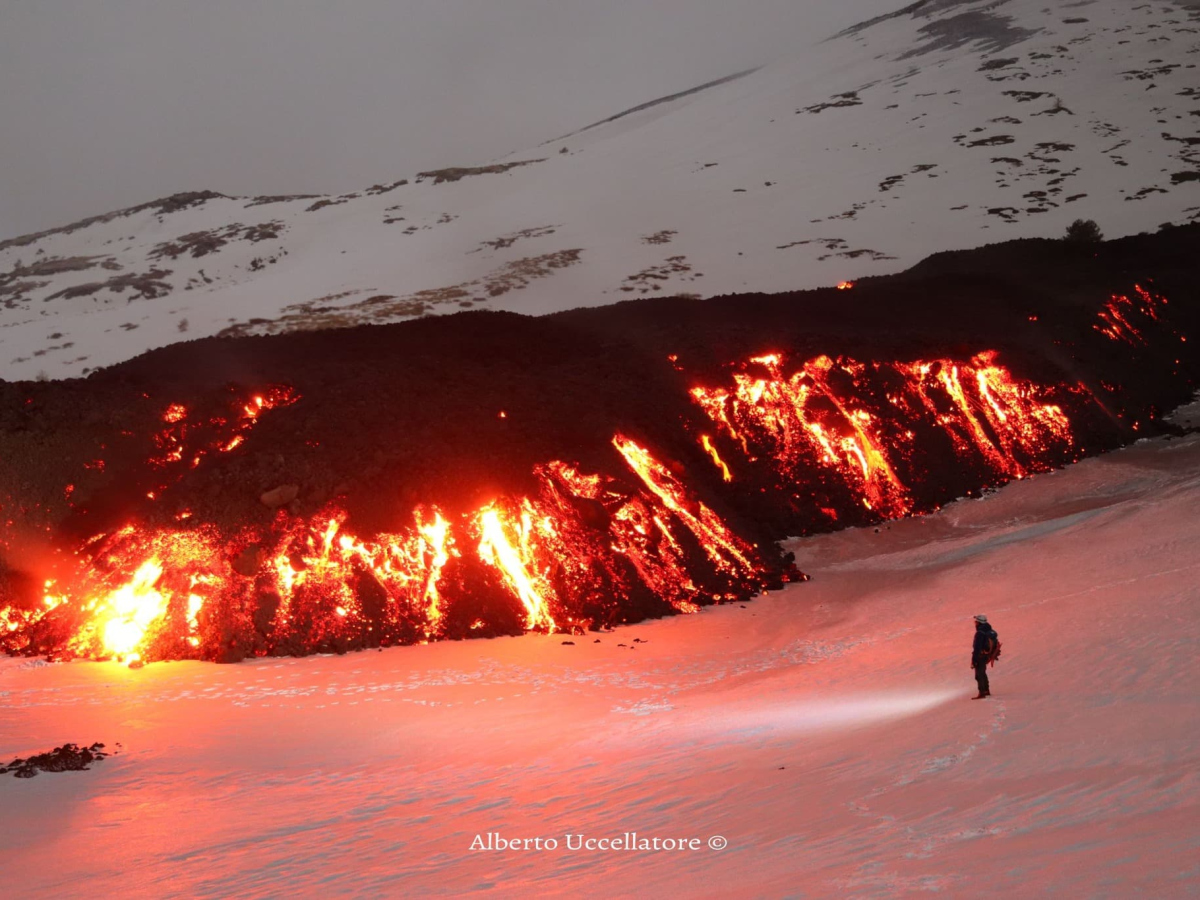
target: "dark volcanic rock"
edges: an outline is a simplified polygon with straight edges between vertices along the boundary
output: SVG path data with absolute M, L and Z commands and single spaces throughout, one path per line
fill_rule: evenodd
M 421 504 L 435 504 L 449 516 L 466 514 L 501 496 L 530 496 L 538 490 L 533 467 L 558 459 L 629 485 L 632 475 L 612 446 L 613 434 L 624 434 L 646 446 L 741 537 L 758 546 L 775 574 L 785 570 L 775 541 L 833 527 L 809 497 L 802 504 L 765 462 L 746 461 L 727 484 L 698 441 L 713 425 L 688 394 L 691 387 L 729 385 L 732 365 L 769 352 L 802 361 L 824 355 L 864 361 L 962 360 L 995 349 L 1016 378 L 1081 388 L 1066 398 L 1076 446 L 1041 461 L 1052 466 L 1116 447 L 1161 428 L 1154 413 L 1189 399 L 1196 383 L 1195 344 L 1164 328 L 1137 346 L 1115 342 L 1097 331 L 1097 314 L 1113 294 L 1128 294 L 1138 282 L 1168 297 L 1172 328 L 1200 336 L 1200 225 L 1081 247 L 1051 240 L 1018 241 L 932 257 L 900 275 L 860 280 L 853 289 L 640 300 L 537 317 L 478 310 L 398 324 L 258 337 L 204 339 L 163 348 L 73 382 L 0 383 L 0 526 L 12 519 L 11 532 L 0 531 L 0 606 L 10 596 L 37 603 L 19 551 L 21 535 L 45 536 L 72 553 L 82 542 L 131 523 L 172 528 L 267 528 L 285 504 L 293 516 L 311 516 L 335 499 L 358 535 L 393 531 Z M 229 418 L 249 396 L 286 384 L 300 399 L 264 413 L 241 442 L 165 479 L 147 460 L 163 455 L 164 412 L 177 403 L 188 410 L 183 454 L 211 437 L 206 423 Z M 914 424 L 921 457 L 911 485 L 914 511 L 928 510 L 997 482 L 996 472 L 958 456 L 943 432 Z M 249 586 L 245 597 L 203 625 L 225 662 L 259 652 L 281 600 L 265 586 Z M 503 590 L 489 570 L 464 564 L 457 577 L 467 598 L 449 611 L 446 634 L 497 634 L 523 630 L 523 613 L 483 616 L 487 600 Z M 586 614 L 601 625 L 671 613 L 668 603 L 639 587 L 615 611 L 599 594 Z M 839 526 L 877 522 L 880 517 L 816 472 L 811 489 L 838 512 Z M 352 586 L 376 635 L 382 600 L 371 578 L 361 572 Z M 260 546 L 230 546 L 233 570 L 249 578 L 262 560 Z M 581 501 L 577 514 L 602 533 L 608 512 Z M 864 401 L 886 416 L 889 385 L 881 378 Z M 279 643 L 270 652 L 304 652 L 306 648 Z M 349 648 L 333 640 L 317 649 L 338 653 Z
M 105 744 L 96 742 L 89 747 L 80 747 L 74 744 L 66 744 L 53 750 L 26 758 L 15 759 L 6 766 L 0 766 L 0 775 L 12 773 L 16 778 L 33 778 L 40 772 L 86 771 L 91 763 L 104 759 L 110 754 L 104 750 Z

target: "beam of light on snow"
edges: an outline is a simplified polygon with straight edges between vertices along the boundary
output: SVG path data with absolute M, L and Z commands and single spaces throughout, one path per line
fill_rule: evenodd
M 711 736 L 743 737 L 794 734 L 851 728 L 901 719 L 922 713 L 961 696 L 962 690 L 929 688 L 915 691 L 892 691 L 868 694 L 860 693 L 831 697 L 804 697 L 793 701 L 769 703 L 751 708 L 732 707 L 727 710 L 714 710 L 695 726 L 696 730 Z

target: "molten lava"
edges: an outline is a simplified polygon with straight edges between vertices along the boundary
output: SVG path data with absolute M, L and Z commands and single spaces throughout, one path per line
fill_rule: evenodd
M 702 548 L 714 565 L 732 575 L 753 573 L 755 566 L 750 559 L 751 550 L 731 532 L 710 508 L 689 498 L 686 490 L 671 473 L 644 448 L 619 434 L 613 442 L 630 467 L 667 510 L 685 526 L 700 543 Z M 662 524 L 660 516 L 656 516 L 656 522 L 664 532 L 664 536 L 670 539 L 670 531 Z
M 1152 293 L 1138 285 L 1134 285 L 1133 297 L 1123 294 L 1113 294 L 1097 314 L 1099 321 L 1092 327 L 1113 341 L 1125 343 L 1135 347 L 1147 346 L 1149 342 L 1144 329 L 1153 324 L 1163 324 L 1164 308 L 1169 303 L 1166 297 Z M 1175 335 L 1186 341 L 1178 332 L 1174 331 Z
M 172 403 L 163 411 L 161 419 L 167 425 L 152 436 L 157 452 L 148 459 L 149 465 L 165 472 L 175 472 L 175 478 L 181 477 L 182 473 L 174 467 L 186 458 L 190 468 L 197 468 L 205 457 L 215 453 L 228 453 L 241 446 L 264 412 L 291 405 L 299 400 L 299 395 L 291 387 L 275 386 L 244 401 L 234 400 L 228 412 L 215 413 L 197 418 L 182 404 Z M 159 488 L 150 499 L 154 499 L 168 484 L 160 483 Z M 99 459 L 98 468 L 103 469 L 104 461 Z
M 568 632 L 739 599 L 782 580 L 787 567 L 777 546 L 765 552 L 739 534 L 714 498 L 738 488 L 778 493 L 803 522 L 844 524 L 908 514 L 931 504 L 919 489 L 942 478 L 933 466 L 962 470 L 973 485 L 1022 476 L 1065 460 L 1074 440 L 1062 403 L 1075 389 L 1043 387 L 1015 378 L 991 351 L 970 358 L 867 363 L 821 355 L 801 362 L 766 353 L 733 367 L 726 387 L 694 387 L 689 394 L 713 427 L 695 432 L 700 477 L 693 482 L 680 462 L 659 456 L 644 440 L 617 433 L 598 472 L 558 459 L 536 465 L 521 492 L 496 495 L 472 508 L 452 510 L 429 504 L 399 511 L 387 533 L 359 534 L 348 510 L 332 505 L 306 516 L 280 508 L 271 521 L 224 531 L 181 508 L 170 527 L 133 524 L 88 541 L 48 566 L 42 602 L 0 605 L 0 649 L 70 658 L 231 660 L 249 656 L 325 652 L 519 631 Z M 275 387 L 202 414 L 177 403 L 164 408 L 149 468 L 158 480 L 148 495 L 160 498 L 206 456 L 245 446 L 264 412 L 298 402 L 296 391 Z M 1139 301 L 1117 302 L 1109 325 L 1155 314 L 1158 300 L 1141 291 Z M 707 483 L 714 506 L 702 501 L 696 483 Z
M 519 606 L 523 630 L 579 632 L 598 622 L 620 621 L 622 598 L 640 591 L 681 612 L 693 612 L 702 604 L 745 596 L 761 583 L 764 570 L 755 553 L 645 448 L 619 435 L 612 443 L 637 479 L 627 483 L 556 461 L 536 468 L 537 496 L 503 497 L 451 520 L 436 508 L 418 508 L 402 530 L 361 538 L 348 529 L 346 513 L 333 508 L 306 519 L 281 511 L 267 529 L 247 528 L 222 540 L 213 529 L 145 529 L 132 525 L 88 542 L 47 581 L 45 603 L 34 609 L 0 608 L 0 645 L 11 652 L 36 652 L 101 659 L 227 658 L 230 643 L 256 654 L 301 653 L 421 641 L 504 626 L 484 615 L 464 625 L 454 612 L 470 597 L 472 580 L 481 577 Z M 504 604 L 487 604 L 499 616 Z
M 706 434 L 701 436 L 701 442 L 703 447 L 722 474 L 724 482 L 732 482 L 732 475 L 730 470 L 719 454 L 719 452 L 712 442 L 710 437 Z
M 488 507 L 481 511 L 477 521 L 480 533 L 479 555 L 483 560 L 501 571 L 508 586 L 519 597 L 527 613 L 526 628 L 554 631 L 555 623 L 548 610 L 547 596 L 553 595 L 553 588 L 549 585 L 547 575 L 539 563 L 539 555 L 533 546 L 539 536 L 544 540 L 553 540 L 555 536 L 554 521 L 548 517 L 537 517 L 536 529 L 534 510 L 526 497 L 518 514 L 505 517 L 494 507 Z M 509 529 L 505 529 L 504 518 L 509 519 Z
M 719 429 L 736 443 L 751 463 L 766 458 L 779 476 L 799 489 L 814 479 L 829 475 L 839 480 L 864 507 L 884 517 L 903 515 L 913 510 L 911 490 L 900 470 L 909 467 L 917 426 L 935 427 L 948 436 L 959 454 L 981 456 L 998 476 L 1021 477 L 1028 471 L 1045 466 L 1041 461 L 1048 449 L 1067 447 L 1072 443 L 1069 423 L 1060 406 L 1045 401 L 1047 391 L 1013 378 L 992 353 L 983 353 L 966 362 L 947 360 L 867 364 L 824 356 L 785 369 L 778 353 L 756 357 L 732 375 L 732 388 L 693 388 L 692 397 Z M 711 441 L 704 436 L 701 441 L 707 451 Z

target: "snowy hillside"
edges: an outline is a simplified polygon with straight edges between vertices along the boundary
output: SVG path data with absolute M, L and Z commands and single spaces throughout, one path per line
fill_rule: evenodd
M 1179 897 L 1195 895 L 1200 749 L 1194 680 L 1200 495 L 1200 438 L 1151 441 L 918 518 L 795 542 L 799 562 L 815 579 L 753 602 L 567 640 L 561 635 L 443 643 L 334 658 L 265 659 L 224 667 L 195 662 L 159 663 L 136 671 L 113 663 L 0 660 L 0 763 L 64 743 L 101 741 L 119 753 L 85 771 L 0 781 L 5 836 L 0 846 L 4 891 L 10 896 L 192 897 L 494 895 L 500 896 L 893 897 L 936 891 L 951 897 Z M 988 701 L 971 702 L 971 615 L 988 612 L 1005 645 Z M 699 839 L 688 851 L 571 850 L 565 835 L 618 839 L 628 831 L 642 838 Z M 554 838 L 555 850 L 471 850 L 491 832 L 507 839 Z
M 220 333 L 260 333 L 383 322 L 474 307 L 539 313 L 654 294 L 793 290 L 906 268 L 931 252 L 1026 236 L 1056 236 L 1076 217 L 1093 218 L 1113 237 L 1200 215 L 1200 76 L 1200 7 L 1188 0 L 1153 0 L 1133 5 L 1117 0 L 925 0 L 824 41 L 798 34 L 795 54 L 754 71 L 635 110 L 486 166 L 395 175 L 399 180 L 342 196 L 233 198 L 207 192 L 179 195 L 46 233 L 0 242 L 0 378 L 73 377 L 167 343 Z

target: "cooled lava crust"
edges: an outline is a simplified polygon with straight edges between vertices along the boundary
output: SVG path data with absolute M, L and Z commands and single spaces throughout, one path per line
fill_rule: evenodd
M 0 383 L 0 608 L 33 609 L 39 604 L 46 560 L 124 528 L 214 529 L 222 535 L 317 517 L 336 506 L 344 532 L 371 536 L 404 528 L 418 506 L 464 517 L 500 498 L 534 497 L 544 485 L 536 472 L 552 460 L 636 488 L 627 460 L 613 448 L 615 435 L 644 448 L 756 555 L 754 577 L 734 578 L 693 566 L 700 603 L 747 598 L 789 578 L 789 563 L 775 542 L 793 536 L 923 512 L 1009 479 L 1017 471 L 1039 472 L 1170 429 L 1157 416 L 1191 397 L 1197 382 L 1196 342 L 1200 335 L 1200 226 L 1184 226 L 1095 245 L 1031 239 L 936 255 L 901 274 L 858 281 L 852 289 L 640 300 L 537 317 L 477 310 L 390 325 L 262 337 L 210 338 L 172 345 L 74 381 Z M 888 509 L 865 501 L 834 469 L 780 472 L 779 460 L 747 447 L 732 426 L 724 430 L 692 393 L 696 388 L 732 390 L 735 372 L 763 379 L 767 354 L 789 375 L 810 361 L 828 357 L 834 381 L 859 364 L 857 399 L 882 429 L 907 428 L 913 451 L 896 465 L 906 498 Z M 1070 423 L 1070 443 L 1013 449 L 1009 472 L 963 451 L 931 418 L 880 422 L 895 386 L 874 364 L 972 360 L 989 351 L 1015 381 L 1044 386 Z M 425 639 L 520 632 L 534 621 L 498 579 L 466 571 L 459 574 L 465 599 L 445 611 L 438 635 L 415 627 L 383 634 L 376 587 L 357 581 L 359 629 L 276 641 L 267 620 L 279 610 L 278 590 L 266 610 L 248 593 L 240 627 L 226 615 L 202 617 L 192 651 L 175 639 L 148 655 L 236 659 L 253 654 L 340 650 Z M 593 597 L 572 620 L 571 631 L 668 614 L 681 608 L 640 587 L 623 597 Z M 1135 335 L 1112 333 L 1112 302 L 1136 293 L 1161 298 L 1160 317 L 1137 319 Z M 209 448 L 195 466 L 160 463 L 172 408 L 193 424 L 178 449 L 185 463 L 197 447 Z M 61 653 L 74 620 L 42 628 L 9 652 Z M 205 423 L 230 421 L 230 411 L 262 397 L 283 398 L 237 434 Z M 232 542 L 225 563 L 252 580 L 264 553 Z M 579 500 L 575 510 L 602 543 L 609 509 Z M 704 554 L 690 535 L 681 552 L 690 561 Z

